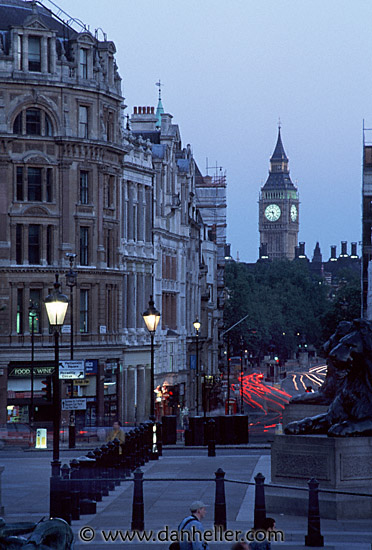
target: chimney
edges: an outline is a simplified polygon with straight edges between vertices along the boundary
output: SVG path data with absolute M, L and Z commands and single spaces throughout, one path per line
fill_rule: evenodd
M 300 248 L 299 246 L 295 246 L 295 259 L 298 259 L 300 254 Z
M 134 109 L 134 113 L 132 113 L 136 115 L 137 113 L 137 108 L 135 105 Z
M 352 242 L 351 245 L 351 258 L 355 259 L 358 258 L 357 251 L 357 242 Z
M 154 114 L 155 113 L 154 108 L 154 106 L 152 106 L 151 109 L 151 114 Z
M 336 245 L 332 245 L 331 248 L 331 256 L 329 261 L 337 261 L 336 252 Z
M 299 258 L 306 258 L 305 249 L 305 242 L 300 242 L 299 245 Z
M 344 258 L 348 257 L 347 250 L 347 241 L 342 241 L 341 244 L 341 251 L 340 258 Z

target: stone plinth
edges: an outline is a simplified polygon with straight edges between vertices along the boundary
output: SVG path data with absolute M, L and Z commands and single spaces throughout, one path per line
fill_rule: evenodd
M 274 439 L 271 452 L 271 483 L 276 484 L 308 488 L 307 482 L 311 478 L 316 478 L 319 482 L 319 489 L 327 489 L 372 494 L 372 437 L 331 438 L 324 435 L 304 435 L 300 436 L 286 435 L 277 435 Z M 339 519 L 366 518 L 372 516 L 372 497 L 358 497 L 328 493 L 320 493 L 319 497 L 321 517 L 326 518 Z M 268 489 L 266 493 L 266 501 L 268 510 L 307 515 L 308 503 L 308 491 L 296 491 L 288 489 Z
M 297 403 L 290 403 L 285 406 L 283 413 L 283 417 L 282 421 L 283 429 L 289 423 L 293 421 L 297 421 L 307 417 L 310 417 L 325 413 L 328 411 L 328 406 L 324 405 L 309 404 Z
M 4 470 L 4 466 L 0 466 L 0 515 L 4 515 L 4 506 L 2 504 L 2 491 L 1 476 Z

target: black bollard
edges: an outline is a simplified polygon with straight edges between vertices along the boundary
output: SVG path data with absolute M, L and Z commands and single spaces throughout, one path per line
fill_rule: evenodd
M 80 520 L 80 485 L 78 481 L 76 481 L 78 477 L 79 463 L 77 459 L 70 460 L 70 472 L 71 494 L 71 516 L 72 520 Z
M 72 516 L 71 512 L 72 504 L 71 488 L 70 475 L 70 469 L 68 465 L 64 464 L 61 468 L 61 484 L 62 488 L 61 495 L 61 518 L 71 525 Z
M 160 422 L 156 422 L 156 430 L 157 440 L 158 456 L 162 456 L 162 423 Z
M 144 531 L 144 511 L 143 488 L 143 473 L 141 469 L 137 468 L 134 473 L 133 505 L 132 510 L 132 518 L 131 527 L 132 531 Z
M 321 536 L 320 520 L 319 499 L 318 494 L 319 482 L 313 478 L 308 482 L 309 490 L 308 522 L 308 532 L 305 538 L 305 546 L 318 547 L 324 547 L 324 539 L 322 535 Z
M 266 517 L 265 496 L 265 492 L 264 485 L 265 477 L 259 472 L 255 477 L 255 497 L 254 520 L 254 529 L 263 529 Z
M 98 482 L 98 486 L 102 496 L 108 496 L 109 494 L 109 488 L 107 480 L 105 478 L 104 473 L 103 475 L 104 470 L 102 462 L 103 458 L 103 453 L 101 449 L 95 448 L 93 452 L 94 457 L 95 455 L 96 463 L 97 476 Z
M 216 451 L 215 447 L 216 443 L 215 438 L 215 422 L 211 417 L 207 422 L 208 445 L 208 456 L 211 457 L 215 457 L 216 455 Z
M 225 492 L 224 479 L 225 473 L 220 467 L 215 473 L 215 480 L 216 484 L 215 495 L 215 506 L 214 523 L 215 527 L 221 528 L 225 531 L 227 527 L 226 512 L 226 505 Z
M 89 466 L 89 476 L 92 480 L 92 493 L 96 502 L 101 502 L 103 494 L 101 488 L 98 469 L 97 464 L 97 457 L 93 451 L 89 451 L 86 456 L 90 459 Z

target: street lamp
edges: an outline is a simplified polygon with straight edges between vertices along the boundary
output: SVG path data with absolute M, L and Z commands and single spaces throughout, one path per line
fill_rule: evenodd
M 31 319 L 31 396 L 29 416 L 29 422 L 30 426 L 33 426 L 34 416 L 34 325 L 35 319 L 37 315 L 37 308 L 33 301 L 30 300 L 29 312 L 29 316 Z
M 54 411 L 53 418 L 53 451 L 52 472 L 52 478 L 58 478 L 60 473 L 59 450 L 59 438 L 61 410 L 60 395 L 59 372 L 59 338 L 60 330 L 63 325 L 68 306 L 68 298 L 60 292 L 60 284 L 58 280 L 58 275 L 56 272 L 55 277 L 54 290 L 46 297 L 44 301 L 46 308 L 49 323 L 54 332 L 55 350 L 55 364 L 53 376 L 53 407 Z M 57 495 L 53 494 L 52 489 L 55 486 L 51 484 L 50 501 L 50 512 L 52 518 L 55 515 L 51 512 L 58 506 L 58 500 Z
M 193 323 L 193 325 L 196 331 L 196 416 L 198 416 L 199 412 L 199 332 L 201 325 L 197 317 L 196 319 Z
M 142 314 L 144 321 L 149 332 L 151 337 L 151 369 L 150 392 L 150 419 L 154 421 L 155 419 L 155 412 L 154 389 L 154 337 L 160 318 L 160 313 L 155 307 L 152 294 L 150 296 L 149 305 L 147 310 Z
M 70 355 L 70 359 L 73 360 L 74 342 L 74 318 L 73 295 L 73 289 L 77 284 L 77 272 L 73 270 L 74 259 L 76 258 L 76 254 L 68 253 L 65 255 L 68 257 L 70 264 L 70 269 L 66 276 L 66 283 L 70 290 Z M 71 411 L 69 421 L 69 448 L 75 448 L 75 411 Z M 74 384 L 71 380 L 70 389 L 71 398 L 73 398 Z

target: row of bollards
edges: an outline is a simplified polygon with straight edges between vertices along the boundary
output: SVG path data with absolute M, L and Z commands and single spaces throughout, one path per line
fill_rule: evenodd
M 308 532 L 305 538 L 305 546 L 316 547 L 324 547 L 324 540 L 321 534 L 320 522 L 319 501 L 318 495 L 319 489 L 319 484 L 315 479 L 311 479 L 308 483 L 309 489 Z M 131 527 L 132 531 L 144 531 L 145 527 L 144 515 L 143 476 L 143 471 L 139 468 L 134 471 L 134 483 Z M 225 488 L 225 473 L 220 467 L 215 473 L 215 493 L 214 516 L 214 526 L 226 531 L 227 527 Z M 259 472 L 255 477 L 255 496 L 254 519 L 254 530 L 264 529 L 266 517 L 265 492 L 265 477 Z
M 120 443 L 117 439 L 104 444 L 83 456 L 70 461 L 70 465 L 64 464 L 60 470 L 60 475 L 51 477 L 50 482 L 50 517 L 60 517 L 69 523 L 73 520 L 79 520 L 81 515 L 96 513 L 96 503 L 100 501 L 112 491 L 137 468 L 143 465 L 150 460 L 157 459 L 162 450 L 161 443 L 161 423 L 146 422 L 127 433 L 124 443 Z

